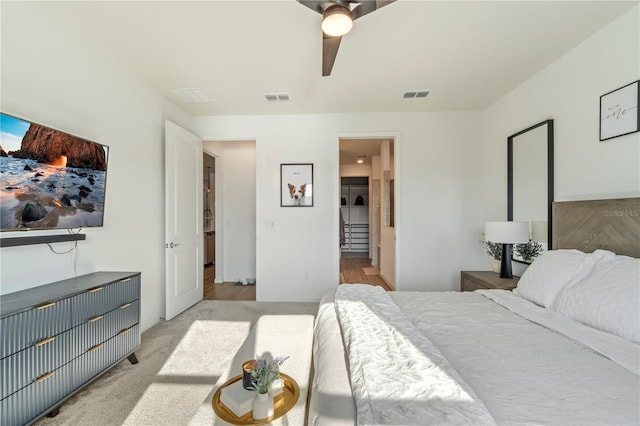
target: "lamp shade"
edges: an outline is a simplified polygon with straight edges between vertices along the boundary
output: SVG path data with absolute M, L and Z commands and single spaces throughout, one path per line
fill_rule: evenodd
M 490 241 L 496 243 L 514 244 L 517 243 L 525 243 L 529 241 L 529 223 L 527 222 L 501 221 L 503 222 L 485 222 L 485 241 Z
M 342 36 L 348 33 L 352 29 L 353 23 L 352 13 L 345 7 L 341 5 L 333 5 L 326 9 L 323 16 L 322 27 L 323 32 L 329 36 Z

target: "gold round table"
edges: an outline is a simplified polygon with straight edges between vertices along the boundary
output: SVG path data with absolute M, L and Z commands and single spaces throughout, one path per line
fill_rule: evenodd
M 235 382 L 242 379 L 242 375 L 235 376 L 226 382 L 216 390 L 212 399 L 212 406 L 215 413 L 219 418 L 229 423 L 236 425 L 260 425 L 268 423 L 284 415 L 297 403 L 299 396 L 299 388 L 295 380 L 286 374 L 280 373 L 280 377 L 284 380 L 283 392 L 274 398 L 274 415 L 266 419 L 254 420 L 251 411 L 240 417 L 237 416 L 220 401 L 221 390 Z

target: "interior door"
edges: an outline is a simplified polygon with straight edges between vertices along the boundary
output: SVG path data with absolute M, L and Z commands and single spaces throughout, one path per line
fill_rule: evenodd
M 169 320 L 193 305 L 203 299 L 203 250 L 202 151 L 202 140 L 196 136 L 169 121 L 165 121 L 165 246 L 166 290 L 165 319 Z

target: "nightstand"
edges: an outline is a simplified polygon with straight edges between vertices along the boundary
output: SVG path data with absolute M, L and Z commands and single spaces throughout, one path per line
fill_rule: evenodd
M 479 289 L 500 289 L 511 290 L 517 286 L 517 282 L 521 277 L 515 276 L 512 278 L 500 278 L 499 274 L 491 271 L 461 271 L 461 291 L 473 291 Z

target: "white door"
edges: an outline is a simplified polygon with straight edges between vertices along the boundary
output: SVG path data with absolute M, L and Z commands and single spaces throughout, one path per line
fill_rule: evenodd
M 202 160 L 202 140 L 196 136 L 167 120 L 165 126 L 165 247 L 166 293 L 165 320 L 169 320 L 203 299 L 203 223 L 202 188 L 203 183 Z

